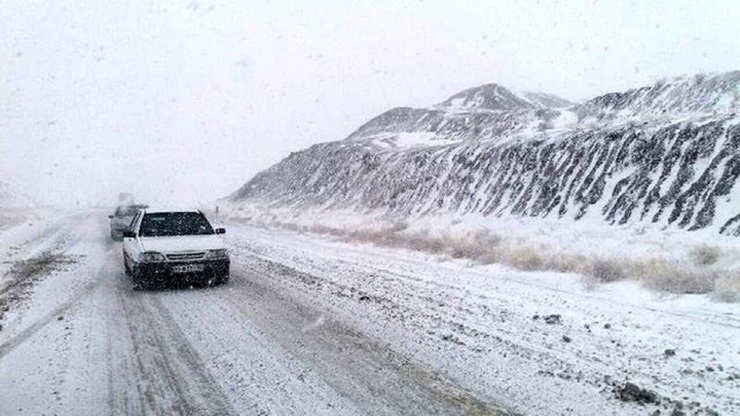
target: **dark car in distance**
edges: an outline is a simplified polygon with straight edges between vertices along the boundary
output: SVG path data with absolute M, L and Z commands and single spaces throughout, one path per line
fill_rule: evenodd
M 123 232 L 129 230 L 134 218 L 139 211 L 148 207 L 146 204 L 131 204 L 117 207 L 113 214 L 108 216 L 110 220 L 110 235 L 112 240 L 117 241 L 121 241 L 123 238 Z

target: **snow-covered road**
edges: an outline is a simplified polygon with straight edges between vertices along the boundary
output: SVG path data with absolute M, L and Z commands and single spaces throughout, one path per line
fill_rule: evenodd
M 660 408 L 666 414 L 679 406 L 689 414 L 740 414 L 740 316 L 736 305 L 718 304 L 701 297 L 658 298 L 627 283 L 596 291 L 585 291 L 576 276 L 515 272 L 498 266 L 470 267 L 461 261 L 442 261 L 422 254 L 346 243 L 285 231 L 230 225 L 226 237 L 232 256 L 232 279 L 226 287 L 134 292 L 122 269 L 120 244 L 109 241 L 105 212 L 86 212 L 12 228 L 1 234 L 0 301 L 5 310 L 0 331 L 0 414 L 402 414 L 406 415 L 449 414 L 648 414 Z M 659 404 L 618 400 L 614 390 L 628 381 L 655 392 Z
M 295 299 L 270 277 L 246 266 L 237 250 L 230 284 L 223 288 L 134 293 L 121 268 L 120 244 L 109 241 L 104 214 L 76 215 L 34 226 L 39 229 L 3 239 L 8 260 L 3 265 L 2 293 L 9 300 L 0 335 L 0 414 L 462 414 L 471 410 L 492 410 L 402 355 L 325 314 L 322 305 Z M 30 286 L 18 282 L 34 281 Z

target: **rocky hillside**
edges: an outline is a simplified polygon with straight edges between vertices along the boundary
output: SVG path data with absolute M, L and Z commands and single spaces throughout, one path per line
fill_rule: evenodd
M 740 236 L 740 189 L 736 185 L 740 171 L 740 71 L 720 74 L 678 78 L 623 92 L 607 94 L 577 105 L 551 95 L 515 92 L 493 83 L 464 91 L 428 109 L 395 108 L 367 122 L 345 140 L 316 145 L 292 155 L 256 176 L 228 198 L 232 203 L 277 207 L 327 209 L 345 208 L 410 216 L 447 212 L 507 216 L 554 217 L 580 220 L 585 218 L 615 224 L 647 221 L 690 230 L 709 228 L 728 235 Z

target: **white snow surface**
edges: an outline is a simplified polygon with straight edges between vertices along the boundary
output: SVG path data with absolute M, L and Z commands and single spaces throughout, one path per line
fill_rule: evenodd
M 735 237 L 718 234 L 709 229 L 689 232 L 657 224 L 646 223 L 635 220 L 623 225 L 607 225 L 596 215 L 586 216 L 580 220 L 507 216 L 498 217 L 475 214 L 427 214 L 410 217 L 388 215 L 383 211 L 361 213 L 351 209 L 334 210 L 308 209 L 299 212 L 256 204 L 243 204 L 229 207 L 222 211 L 225 218 L 262 224 L 280 224 L 307 229 L 333 228 L 346 231 L 359 230 L 379 231 L 402 223 L 406 234 L 421 234 L 449 238 L 465 238 L 483 231 L 502 239 L 502 245 L 527 246 L 546 255 L 567 255 L 626 261 L 660 259 L 689 263 L 693 252 L 700 248 L 713 248 L 719 252 L 716 268 L 740 269 L 740 241 Z
M 0 181 L 0 209 L 16 208 L 29 208 L 38 205 L 29 196 L 17 188 L 3 181 Z
M 727 416 L 740 411 L 740 318 L 736 304 L 717 303 L 703 295 L 663 297 L 627 281 L 586 290 L 579 275 L 543 272 L 518 272 L 498 265 L 476 266 L 462 260 L 448 261 L 416 252 L 347 243 L 315 235 L 227 223 L 226 242 L 232 254 L 232 279 L 226 287 L 133 293 L 129 279 L 123 275 L 119 244 L 108 241 L 106 212 L 90 212 L 49 221 L 41 234 L 16 228 L 0 233 L 4 257 L 14 262 L 44 251 L 63 254 L 69 261 L 35 282 L 27 293 L 6 312 L 0 337 L 0 414 L 346 414 L 497 414 L 501 408 L 523 414 L 644 415 L 660 407 L 619 401 L 611 389 L 627 380 L 656 392 L 664 400 L 680 401 L 689 409 L 707 408 Z M 560 314 L 560 323 L 547 324 L 544 316 Z M 5 269 L 4 276 L 13 280 L 19 277 Z M 666 356 L 665 349 L 675 349 L 675 356 Z
M 366 144 L 380 148 L 398 149 L 418 147 L 422 147 L 447 144 L 439 139 L 435 133 L 429 132 L 402 132 L 400 133 L 384 133 L 371 136 L 364 139 Z
M 481 266 L 466 260 L 443 261 L 435 256 L 396 249 L 359 246 L 350 250 L 345 243 L 326 241 L 336 247 L 336 256 L 356 267 L 355 251 L 365 251 L 367 264 L 376 264 L 366 276 L 383 276 L 376 269 L 393 270 L 401 295 L 382 289 L 387 283 L 361 277 L 354 284 L 351 272 L 337 278 L 351 287 L 372 287 L 409 310 L 410 321 L 422 321 L 422 307 L 409 306 L 409 300 L 419 298 L 440 303 L 432 315 L 448 321 L 447 333 L 439 323 L 428 322 L 421 331 L 451 340 L 459 340 L 473 350 L 487 343 L 479 338 L 507 333 L 515 351 L 523 347 L 515 334 L 524 333 L 528 348 L 553 354 L 559 359 L 573 354 L 563 374 L 549 368 L 552 357 L 526 353 L 533 362 L 526 364 L 500 359 L 520 354 L 506 349 L 498 350 L 499 356 L 478 362 L 482 368 L 475 370 L 465 366 L 457 368 L 457 377 L 471 380 L 470 385 L 495 388 L 485 383 L 487 370 L 505 379 L 508 394 L 515 390 L 529 407 L 520 407 L 497 395 L 496 401 L 528 414 L 564 414 L 572 410 L 579 414 L 633 414 L 623 409 L 617 411 L 607 397 L 594 398 L 583 385 L 604 386 L 595 381 L 602 377 L 621 382 L 629 380 L 643 386 L 673 385 L 661 393 L 668 397 L 689 397 L 700 389 L 691 383 L 692 374 L 698 370 L 699 384 L 708 391 L 705 403 L 717 404 L 718 397 L 724 395 L 732 405 L 720 414 L 737 412 L 739 394 L 730 391 L 738 384 L 726 384 L 721 394 L 706 386 L 706 374 L 714 372 L 716 363 L 724 361 L 740 369 L 740 324 L 737 304 L 716 302 L 711 295 L 675 295 L 649 290 L 633 280 L 593 286 L 577 273 L 518 272 L 501 265 Z M 405 231 L 459 238 L 485 229 L 502 237 L 506 244 L 522 244 L 553 256 L 579 254 L 599 258 L 635 261 L 657 258 L 689 264 L 693 249 L 706 246 L 720 248 L 719 267 L 738 267 L 740 252 L 736 239 L 707 232 L 696 232 L 688 239 L 686 232 L 647 226 L 638 223 L 617 227 L 587 220 L 579 222 L 518 218 L 498 218 L 450 215 L 446 216 L 422 216 L 409 222 Z M 347 230 L 382 229 L 388 226 L 389 218 L 348 211 L 288 213 L 272 209 L 273 221 L 320 230 L 322 226 Z M 409 340 L 408 320 L 402 320 L 392 337 L 418 355 L 427 354 L 427 363 L 456 368 L 446 356 L 430 353 L 434 346 L 420 353 L 417 339 Z M 517 319 L 495 325 L 474 313 L 493 305 L 506 305 L 506 315 Z M 577 319 L 562 327 L 538 326 L 531 318 L 555 313 Z M 697 355 L 708 353 L 705 366 L 697 365 L 697 356 L 685 356 L 674 361 L 663 354 L 669 348 Z M 393 261 L 400 258 L 419 260 L 404 268 L 408 281 L 398 278 L 401 273 Z M 580 346 L 566 352 L 560 337 L 564 335 L 576 340 L 571 334 L 577 334 Z M 475 325 L 454 321 L 450 316 L 476 315 Z M 571 383 L 574 374 L 581 376 L 596 369 L 590 382 Z M 374 316 L 368 322 L 382 322 L 368 331 L 389 331 L 388 324 Z M 555 375 L 550 387 L 543 386 L 540 371 Z M 552 395 L 537 403 L 532 403 L 534 393 L 543 394 L 549 387 Z M 250 211 L 251 222 L 269 223 L 269 219 Z M 299 256 L 299 247 L 291 246 L 292 257 L 311 257 L 310 264 L 316 264 L 315 256 Z M 471 306 L 472 299 L 491 299 L 491 304 Z M 318 244 L 313 237 L 302 236 L 306 247 Z M 579 410 L 574 410 L 573 402 L 590 396 Z M 418 289 L 425 284 L 433 286 L 432 295 Z M 573 396 L 562 397 L 558 406 L 553 405 L 565 391 L 573 391 Z M 379 251 L 383 254 L 383 261 L 370 260 Z M 537 369 L 527 374 L 527 364 Z M 580 366 L 589 361 L 589 371 Z
M 411 356 L 469 390 L 485 402 L 499 403 L 524 414 L 644 414 L 645 409 L 615 401 L 609 383 L 628 380 L 672 398 L 692 397 L 725 415 L 740 411 L 738 381 L 726 382 L 727 375 L 739 371 L 740 321 L 736 305 L 716 303 L 705 296 L 660 297 L 629 281 L 608 285 L 593 291 L 585 289 L 579 275 L 541 272 L 516 272 L 501 266 L 473 266 L 465 261 L 441 261 L 432 256 L 401 250 L 354 245 L 276 230 L 259 230 L 248 227 L 237 233 L 249 241 L 233 240 L 237 248 L 254 252 L 254 264 L 277 261 L 299 272 L 318 277 L 321 283 L 308 288 L 299 284 L 293 289 L 327 308 L 330 316 L 350 322 L 359 331 L 377 336 L 395 350 Z M 562 325 L 548 325 L 542 320 L 549 314 L 562 315 Z M 706 367 L 721 365 L 723 374 L 708 371 Z M 676 357 L 665 357 L 665 349 L 679 350 Z

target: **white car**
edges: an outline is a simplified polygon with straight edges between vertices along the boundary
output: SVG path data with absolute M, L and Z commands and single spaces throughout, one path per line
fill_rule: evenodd
M 228 282 L 229 276 L 230 261 L 227 249 L 219 234 L 225 234 L 225 229 L 219 227 L 214 229 L 203 213 L 198 210 L 179 210 L 146 208 L 140 211 L 133 220 L 131 229 L 123 232 L 123 246 L 124 268 L 127 274 L 131 276 L 135 289 L 144 289 L 169 283 L 195 283 L 224 284 Z

